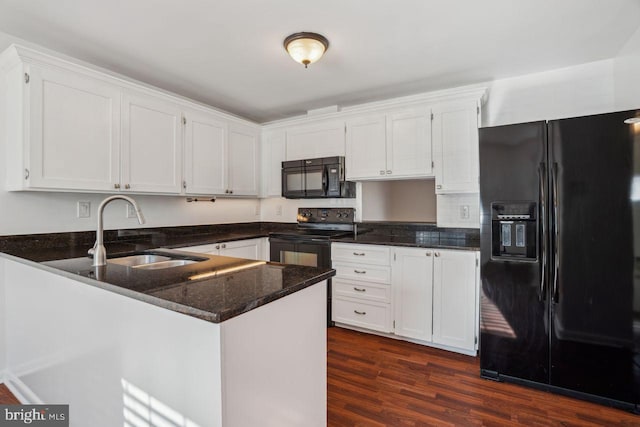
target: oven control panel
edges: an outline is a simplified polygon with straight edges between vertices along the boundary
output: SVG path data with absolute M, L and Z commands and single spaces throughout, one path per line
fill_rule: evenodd
M 354 221 L 355 209 L 351 208 L 299 208 L 297 218 L 298 223 L 353 223 Z

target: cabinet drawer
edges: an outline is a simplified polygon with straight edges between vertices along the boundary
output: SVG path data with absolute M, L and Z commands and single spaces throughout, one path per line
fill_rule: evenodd
M 332 246 L 332 260 L 337 261 L 355 262 L 361 264 L 390 265 L 390 251 L 389 247 L 373 245 L 358 245 L 334 243 Z
M 351 263 L 334 262 L 333 267 L 336 271 L 337 278 L 348 279 L 360 281 L 366 281 L 378 283 L 383 283 L 390 284 L 391 274 L 390 267 L 357 264 Z
M 344 280 L 339 278 L 334 278 L 332 281 L 332 294 L 334 298 L 347 297 L 377 301 L 385 303 L 390 303 L 391 286 L 385 285 Z
M 352 299 L 335 298 L 332 302 L 332 320 L 336 322 L 347 324 L 383 332 L 391 332 L 391 304 L 378 303 L 370 301 L 363 301 Z

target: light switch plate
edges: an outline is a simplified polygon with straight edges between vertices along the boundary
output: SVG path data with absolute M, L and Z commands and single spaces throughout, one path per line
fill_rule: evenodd
M 469 206 L 467 205 L 461 205 L 460 208 L 460 218 L 463 219 L 469 219 Z
M 80 218 L 89 218 L 91 214 L 90 209 L 91 203 L 87 201 L 79 201 L 77 204 L 77 217 Z

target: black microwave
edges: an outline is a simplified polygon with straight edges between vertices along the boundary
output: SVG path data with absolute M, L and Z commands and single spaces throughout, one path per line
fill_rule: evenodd
M 345 181 L 345 158 L 341 156 L 289 161 L 282 162 L 282 196 L 286 198 L 355 198 L 355 182 Z

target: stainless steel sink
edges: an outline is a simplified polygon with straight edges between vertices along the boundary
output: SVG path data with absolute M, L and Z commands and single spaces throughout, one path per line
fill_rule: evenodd
M 112 264 L 116 264 L 136 269 L 162 269 L 182 266 L 205 261 L 209 258 L 189 256 L 181 254 L 167 253 L 163 252 L 159 253 L 151 252 L 107 259 L 107 263 Z

